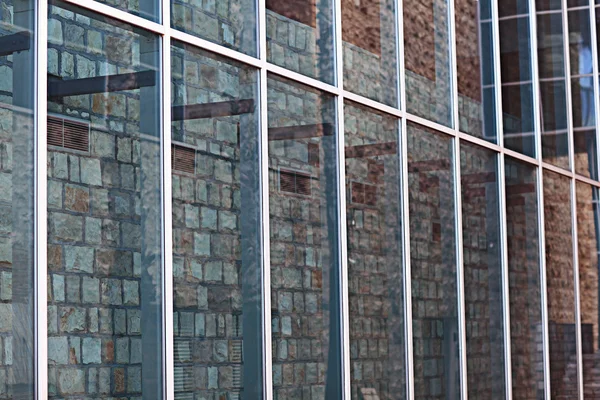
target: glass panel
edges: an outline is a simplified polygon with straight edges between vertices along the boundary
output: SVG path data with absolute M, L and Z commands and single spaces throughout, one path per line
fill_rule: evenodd
M 550 14 L 537 14 L 538 65 L 540 80 L 540 98 L 542 110 L 542 156 L 545 161 L 564 168 L 569 169 L 567 121 L 567 108 L 564 51 L 564 37 L 561 11 Z M 553 8 L 556 0 L 537 0 Z M 560 1 L 558 1 L 558 9 L 560 9 Z
M 597 164 L 596 137 L 596 133 L 594 129 L 588 130 L 578 130 L 574 131 L 574 147 L 575 155 L 574 153 L 575 172 L 579 174 L 593 179 L 597 179 L 597 172 L 598 168 Z
M 572 229 L 570 195 L 570 178 L 545 170 L 543 183 L 545 227 L 546 269 L 550 363 L 551 394 L 553 398 L 576 398 L 578 393 L 577 374 L 576 329 L 574 293 L 574 270 L 573 266 Z
M 377 398 L 402 400 L 406 398 L 405 365 L 404 310 L 403 285 L 401 200 L 398 144 L 399 120 L 347 103 L 344 109 L 345 126 L 346 196 L 348 248 L 348 276 L 349 296 L 351 384 L 353 399 Z
M 584 399 L 594 399 L 597 395 L 596 387 L 598 380 L 598 373 L 596 367 L 596 361 L 600 355 L 599 342 L 599 320 L 600 316 L 599 289 L 599 257 L 600 251 L 598 239 L 599 227 L 598 189 L 587 184 L 576 182 L 577 205 L 578 251 L 581 321 L 581 327 L 583 370 Z
M 271 77 L 268 81 L 270 224 L 273 368 L 273 390 L 275 399 L 341 399 L 342 388 L 341 371 L 340 280 L 338 238 L 338 207 L 336 173 L 336 145 L 335 104 L 334 98 L 302 85 Z
M 497 0 L 498 4 L 499 17 L 506 17 L 527 14 L 529 9 L 528 4 L 528 0 Z
M 536 11 L 537 11 L 561 10 L 561 0 L 536 0 Z
M 156 22 L 160 22 L 162 18 L 160 10 L 161 4 L 160 0 L 94 0 L 101 3 L 146 19 Z M 75 17 L 75 14 L 66 10 L 56 8 L 51 12 L 72 29 L 71 34 L 79 37 L 83 45 L 83 38 L 79 23 L 83 23 L 85 25 L 89 25 L 90 21 L 80 18 L 78 21 Z M 91 40 L 97 40 L 94 36 Z
M 597 174 L 596 159 L 596 135 L 592 129 L 595 125 L 595 100 L 593 82 L 593 68 L 591 43 L 590 8 L 569 11 L 570 51 L 571 79 L 571 98 L 574 133 L 575 172 L 588 177 L 596 178 Z
M 529 17 L 504 19 L 499 22 L 500 35 L 501 64 L 504 140 L 504 144 L 506 148 L 531 156 L 535 156 L 534 117 L 531 65 L 531 52 L 529 21 Z
M 257 56 L 257 13 L 255 0 L 207 0 L 201 1 L 171 0 L 171 27 L 218 44 L 253 56 Z M 224 87 L 228 82 L 216 81 Z M 218 90 L 224 90 L 221 86 Z
M 119 22 L 58 2 L 48 8 L 51 15 L 71 13 L 76 21 L 87 20 L 86 36 L 99 35 L 97 47 L 82 47 L 76 36 L 69 36 L 66 24 L 63 39 L 57 43 L 57 25 L 49 25 L 48 72 L 48 145 L 48 330 L 49 398 L 82 397 L 120 397 L 152 399 L 162 399 L 163 336 L 161 226 L 161 155 L 158 71 L 160 52 L 158 37 Z
M 449 13 L 447 0 L 404 0 L 403 7 L 403 13 L 406 80 L 407 103 L 406 108 L 408 112 L 447 126 L 453 126 L 451 57 L 449 25 Z
M 461 131 L 493 142 L 497 141 L 496 135 L 495 84 L 493 50 L 493 38 L 491 17 L 483 20 L 483 14 L 487 8 L 491 7 L 490 0 L 484 0 L 480 2 L 469 0 L 458 0 L 455 2 L 457 25 L 456 23 L 456 32 L 457 70 L 458 87 L 459 127 Z
M 453 148 L 452 139 L 415 124 L 408 123 L 408 157 L 411 254 L 414 372 L 414 399 L 460 399 L 460 383 L 459 330 L 457 294 L 457 272 L 455 252 L 455 212 L 454 203 Z
M 541 297 L 542 299 L 539 247 L 539 235 L 536 170 L 533 166 L 505 157 L 505 173 L 507 240 L 509 280 L 509 295 L 511 334 L 511 358 L 513 398 L 525 400 L 543 400 L 545 396 L 544 391 L 543 328 Z
M 391 0 L 366 0 L 360 1 L 344 0 L 341 2 L 342 8 L 342 28 L 344 67 L 344 88 L 358 94 L 394 107 L 398 105 L 396 19 L 395 2 Z
M 334 59 L 333 0 L 285 0 L 266 0 L 267 18 L 267 58 L 269 62 L 313 78 L 332 84 L 334 83 Z
M 35 84 L 34 22 L 36 18 L 36 2 L 28 0 L 3 0 L 0 4 L 0 103 L 0 399 L 35 399 L 34 358 L 37 345 L 34 341 L 34 286 L 34 207 L 34 127 L 33 112 L 35 105 Z
M 226 392 L 232 397 L 262 397 L 262 299 L 260 235 L 260 218 L 258 106 L 258 72 L 183 44 L 177 43 L 172 49 L 173 105 L 172 109 L 173 259 L 175 398 L 213 397 Z M 198 75 L 218 77 L 229 82 L 227 87 L 214 86 L 214 80 L 198 79 Z
M 469 398 L 478 399 L 504 399 L 506 394 L 505 382 L 504 331 L 503 315 L 502 266 L 500 258 L 500 215 L 497 153 L 474 145 L 461 144 L 461 176 L 463 231 L 463 240 L 467 365 Z

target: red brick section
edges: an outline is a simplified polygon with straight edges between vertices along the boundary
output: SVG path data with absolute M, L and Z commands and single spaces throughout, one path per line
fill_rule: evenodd
M 435 81 L 435 45 L 433 8 L 430 0 L 406 0 L 404 3 L 404 30 L 405 52 L 405 65 L 407 69 L 430 80 Z

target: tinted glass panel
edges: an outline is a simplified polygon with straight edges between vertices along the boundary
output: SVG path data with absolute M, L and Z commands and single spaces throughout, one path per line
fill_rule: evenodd
M 268 61 L 304 75 L 330 83 L 334 81 L 333 0 L 318 1 L 314 0 L 266 0 L 267 16 L 267 57 Z
M 0 75 L 0 400 L 35 398 L 34 360 L 36 344 L 34 344 L 34 284 L 34 127 L 33 113 L 35 101 L 34 24 L 36 17 L 36 2 L 24 0 L 5 0 L 0 3 Z
M 352 0 L 342 0 L 342 29 L 344 68 L 344 85 L 345 89 L 391 106 L 397 106 L 398 100 L 397 90 L 396 21 L 395 2 L 391 0 L 365 0 L 357 2 Z
M 527 400 L 544 400 L 543 337 L 541 275 L 540 268 L 538 214 L 536 183 L 536 171 L 534 167 L 506 157 L 505 162 L 505 173 L 507 240 L 509 279 L 509 291 L 511 331 L 511 361 L 513 398 Z
M 499 22 L 500 34 L 502 91 L 502 104 L 504 135 L 504 145 L 508 148 L 530 156 L 535 156 L 534 120 L 533 97 L 531 65 L 531 51 L 529 23 L 529 17 L 508 18 Z
M 581 310 L 581 328 L 584 388 L 584 399 L 591 399 L 595 397 L 595 387 L 597 383 L 596 361 L 600 355 L 599 344 L 599 319 L 600 315 L 599 300 L 599 265 L 598 216 L 598 189 L 589 185 L 576 182 L 577 208 L 578 248 L 580 306 Z
M 171 26 L 177 29 L 201 38 L 244 53 L 255 56 L 257 52 L 257 39 L 256 0 L 250 0 L 209 0 L 201 1 L 171 0 Z M 227 84 L 219 81 L 221 85 Z
M 261 280 L 259 190 L 257 72 L 185 45 L 178 44 L 172 49 L 172 81 L 173 87 L 172 130 L 173 240 L 175 399 L 184 399 L 199 396 L 216 396 L 224 392 L 241 397 L 262 397 L 262 363 Z M 198 75 L 226 77 L 229 83 L 226 89 L 213 85 L 214 80 L 198 79 Z M 209 95 L 198 98 L 197 93 L 201 91 Z
M 542 111 L 542 156 L 545 161 L 564 168 L 569 168 L 567 121 L 567 107 L 564 50 L 564 32 L 562 22 L 563 13 L 555 12 L 551 14 L 537 14 L 537 22 L 538 67 L 540 79 L 540 96 Z M 555 0 L 545 0 L 541 2 L 550 7 L 554 6 Z M 560 1 L 557 7 L 560 11 Z
M 350 330 L 350 351 L 352 399 L 363 399 L 375 392 L 380 399 L 405 399 L 404 311 L 401 227 L 400 211 L 401 207 L 398 144 L 398 122 L 395 118 L 381 115 L 358 106 L 346 104 L 344 109 L 345 123 L 346 197 L 348 248 L 348 263 Z
M 469 0 L 457 0 L 455 4 L 457 20 L 461 22 L 456 25 L 456 41 L 459 105 L 459 127 L 461 131 L 496 142 L 495 123 L 495 98 L 494 93 L 496 89 L 494 71 L 492 26 L 491 17 L 484 18 L 484 14 L 489 7 L 491 0 L 484 0 L 480 2 Z
M 338 221 L 338 202 L 337 197 L 334 98 L 304 86 L 270 77 L 268 85 L 270 225 L 273 363 L 273 390 L 276 399 L 341 399 L 341 345 L 339 276 Z
M 405 75 L 406 83 L 407 101 L 406 108 L 408 112 L 447 126 L 453 126 L 452 105 L 450 43 L 448 7 L 447 0 L 431 0 L 426 2 L 419 0 L 405 0 L 403 4 L 405 63 L 406 71 Z
M 593 179 L 597 179 L 598 164 L 597 163 L 596 136 L 595 130 L 592 129 L 588 130 L 574 130 L 574 156 L 575 172 L 579 174 Z
M 502 275 L 502 269 L 500 257 L 500 231 L 498 165 L 496 153 L 473 145 L 464 144 L 461 148 L 461 177 L 463 229 L 463 242 L 466 324 L 468 387 L 470 398 L 481 399 L 504 399 L 506 392 L 504 370 L 504 355 Z
M 143 31 L 70 6 L 57 4 L 50 7 L 50 15 L 72 13 L 73 21 L 59 25 L 65 30 L 64 39 L 57 42 L 54 28 L 50 27 L 48 97 L 49 120 L 48 175 L 48 357 L 49 369 L 48 390 L 50 398 L 81 397 L 142 397 L 146 399 L 162 399 L 162 320 L 161 187 L 158 67 L 160 56 L 158 38 Z M 88 36 L 99 35 L 98 47 L 82 47 L 77 36 L 67 35 L 69 27 L 75 25 Z
M 553 397 L 576 397 L 578 392 L 576 365 L 576 330 L 574 290 L 573 250 L 570 193 L 571 181 L 566 177 L 545 170 L 543 183 L 546 250 L 546 272 L 548 311 L 551 392 Z
M 408 128 L 409 188 L 413 332 L 414 382 L 415 399 L 433 399 L 460 398 L 457 284 L 457 273 L 455 253 L 455 213 L 454 202 L 453 147 L 451 138 L 429 131 L 423 127 L 409 123 Z

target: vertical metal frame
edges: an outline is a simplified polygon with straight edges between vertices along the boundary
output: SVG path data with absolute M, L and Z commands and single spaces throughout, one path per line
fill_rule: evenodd
M 163 340 L 164 346 L 163 355 L 164 359 L 163 363 L 164 367 L 163 376 L 164 383 L 163 390 L 166 400 L 174 400 L 174 344 L 173 269 L 172 211 L 171 138 L 171 41 L 170 32 L 168 31 L 162 36 L 161 45 L 161 106 L 162 138 L 161 142 L 162 150 L 162 163 L 161 167 L 162 173 L 163 235 L 163 315 L 164 324 L 163 328 L 164 336 Z M 161 0 L 162 10 L 162 22 L 170 25 L 170 0 Z
M 578 396 L 580 400 L 583 400 L 583 377 L 582 354 L 581 319 L 579 288 L 578 245 L 576 194 L 576 187 L 574 179 L 570 179 L 570 205 L 572 229 L 572 249 L 573 253 L 574 293 L 576 336 L 577 376 Z M 561 4 L 562 12 L 563 36 L 564 65 L 565 71 L 565 91 L 567 111 L 568 145 L 569 165 L 572 172 L 575 173 L 575 165 L 573 115 L 572 104 L 570 56 L 569 30 L 568 19 L 568 7 L 567 0 L 562 0 Z
M 588 6 L 589 6 L 591 50 L 592 51 L 593 67 L 593 92 L 594 99 L 598 99 L 598 95 L 600 92 L 600 80 L 599 75 L 600 71 L 599 62 L 599 52 L 596 38 L 598 28 L 596 25 L 596 13 L 595 0 L 589 0 Z M 594 101 L 594 113 L 596 140 L 596 154 L 598 157 L 600 150 L 600 124 L 597 122 L 600 117 L 600 101 Z M 596 160 L 596 179 L 600 179 L 600 164 L 599 160 Z
M 34 322 L 35 332 L 34 337 L 36 341 L 33 345 L 35 356 L 36 390 L 37 400 L 43 400 L 48 398 L 48 368 L 47 364 L 48 354 L 47 299 L 47 59 L 48 25 L 48 0 L 38 0 L 35 21 L 34 43 L 35 53 L 35 86 L 34 130 L 35 134 L 34 149 L 35 164 L 34 169 L 35 198 L 34 223 L 34 247 L 35 251 L 34 274 L 35 278 L 34 287 Z
M 466 320 L 464 274 L 462 213 L 461 164 L 461 138 L 458 133 L 460 130 L 458 82 L 458 78 L 456 48 L 456 25 L 455 5 L 454 0 L 448 0 L 448 12 L 449 34 L 448 44 L 450 53 L 451 66 L 450 70 L 451 76 L 451 87 L 453 126 L 456 136 L 453 140 L 453 156 L 454 192 L 455 216 L 455 231 L 457 290 L 459 347 L 461 399 L 467 400 L 468 396 L 468 384 L 466 330 Z
M 338 219 L 341 290 L 342 356 L 343 399 L 351 398 L 350 371 L 345 171 L 344 134 L 344 100 L 348 99 L 400 119 L 398 136 L 400 169 L 404 300 L 407 399 L 414 400 L 414 382 L 411 267 L 410 256 L 410 221 L 408 173 L 407 120 L 412 121 L 451 136 L 453 141 L 457 287 L 461 384 L 461 399 L 468 398 L 463 248 L 460 150 L 462 140 L 494 151 L 498 156 L 498 172 L 502 279 L 504 314 L 506 397 L 512 400 L 509 281 L 506 216 L 505 159 L 507 155 L 536 167 L 537 183 L 540 270 L 545 398 L 550 399 L 549 345 L 544 221 L 543 168 L 549 169 L 570 178 L 576 303 L 577 320 L 581 323 L 578 274 L 576 181 L 581 181 L 600 188 L 599 182 L 575 174 L 568 35 L 568 18 L 566 0 L 562 0 L 565 49 L 566 87 L 568 100 L 569 154 L 571 170 L 566 171 L 543 162 L 541 142 L 541 125 L 535 0 L 529 0 L 529 16 L 535 121 L 536 155 L 534 159 L 504 148 L 500 61 L 498 0 L 492 0 L 492 20 L 493 28 L 497 145 L 460 132 L 454 1 L 448 0 L 448 16 L 453 128 L 449 128 L 405 112 L 407 102 L 403 31 L 403 0 L 396 0 L 397 80 L 398 104 L 394 108 L 343 89 L 343 44 L 341 26 L 341 0 L 334 0 L 335 73 L 336 85 L 330 85 L 267 62 L 266 17 L 266 0 L 257 0 L 258 42 L 258 58 L 170 28 L 170 0 L 160 0 L 162 11 L 162 23 L 155 23 L 92 0 L 64 0 L 79 6 L 153 32 L 161 37 L 161 117 L 162 137 L 163 275 L 163 322 L 164 336 L 163 360 L 164 398 L 174 400 L 172 235 L 171 162 L 171 61 L 170 46 L 172 38 L 238 61 L 257 69 L 259 74 L 259 100 L 261 200 L 261 252 L 262 258 L 263 398 L 273 400 L 272 372 L 271 297 L 268 148 L 267 81 L 268 73 L 278 74 L 335 96 L 337 117 Z M 46 119 L 47 115 L 47 24 L 48 0 L 40 0 L 37 4 L 35 43 L 36 64 L 35 153 L 35 258 L 36 378 L 38 399 L 46 399 L 48 378 L 47 353 L 47 189 Z M 594 71 L 594 94 L 600 93 L 600 88 L 594 0 L 589 0 Z M 577 329 L 579 395 L 583 396 L 581 349 L 581 332 Z M 596 123 L 596 153 L 600 155 L 600 124 Z M 596 121 L 600 115 L 600 101 L 595 101 Z
M 542 314 L 543 336 L 543 360 L 545 391 L 545 395 L 546 399 L 550 400 L 551 395 L 550 388 L 549 341 L 548 322 L 548 312 L 546 272 L 545 233 L 543 174 L 542 162 L 541 117 L 540 112 L 541 108 L 537 49 L 537 17 L 535 0 L 528 0 L 529 12 L 530 44 L 532 71 L 532 85 L 533 99 L 535 144 L 536 150 L 536 157 L 538 168 L 536 169 L 537 177 L 538 220 L 540 237 L 539 242 L 540 266 L 541 302 Z

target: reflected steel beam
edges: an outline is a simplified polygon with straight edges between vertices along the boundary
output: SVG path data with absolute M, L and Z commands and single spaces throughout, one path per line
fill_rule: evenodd
M 332 124 L 328 123 L 321 124 L 302 125 L 296 126 L 284 127 L 268 128 L 268 137 L 269 141 L 278 140 L 289 140 L 304 139 L 308 138 L 329 136 L 333 135 L 334 131 Z
M 228 101 L 200 104 L 173 106 L 172 109 L 172 121 L 176 121 L 208 118 L 240 115 L 254 112 L 255 104 L 253 99 L 244 99 L 240 100 Z
M 59 98 L 71 96 L 100 93 L 105 93 L 130 90 L 138 89 L 144 87 L 155 86 L 157 80 L 156 71 L 145 71 L 86 78 L 67 80 L 53 80 L 48 82 L 48 98 Z
M 385 143 L 373 144 L 367 145 L 347 146 L 345 149 L 345 158 L 362 158 L 379 156 L 384 155 L 397 154 L 397 142 L 387 142 Z
M 5 56 L 13 54 L 13 53 L 22 51 L 29 50 L 31 45 L 30 36 L 30 32 L 26 31 L 22 31 L 14 34 L 4 36 L 0 36 L 0 56 Z

